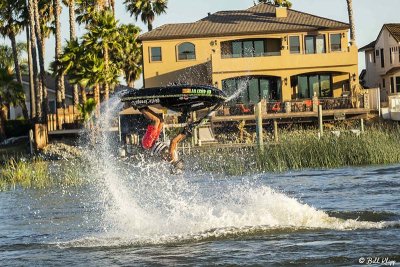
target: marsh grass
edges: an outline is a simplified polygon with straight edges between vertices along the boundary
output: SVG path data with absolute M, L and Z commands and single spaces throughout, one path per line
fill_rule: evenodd
M 327 131 L 320 139 L 316 131 L 308 130 L 301 130 L 282 132 L 278 143 L 268 142 L 263 152 L 258 151 L 255 147 L 239 148 L 217 148 L 196 152 L 196 161 L 201 169 L 237 175 L 248 173 L 261 172 L 280 172 L 290 170 L 295 170 L 313 168 L 335 168 L 347 166 L 358 166 L 380 164 L 389 164 L 400 163 L 400 127 L 397 125 L 377 125 L 368 128 L 368 130 L 358 136 L 350 131 L 342 130 L 339 137 Z
M 10 158 L 4 161 L 4 165 L 0 167 L 0 191 L 13 190 L 19 187 L 25 189 L 43 189 L 53 187 L 63 187 L 80 186 L 85 182 L 83 169 L 84 167 L 84 163 L 78 160 L 74 161 L 60 161 L 58 162 L 46 161 L 40 158 L 27 159 L 21 158 Z
M 25 188 L 35 188 L 40 189 L 48 187 L 52 183 L 51 178 L 48 174 L 47 163 L 39 159 L 35 159 L 28 161 L 24 159 L 19 159 L 11 158 L 6 161 L 4 166 L 0 170 L 0 178 L 2 186 L 0 187 L 4 190 L 8 189 L 6 188 L 14 189 L 18 186 Z

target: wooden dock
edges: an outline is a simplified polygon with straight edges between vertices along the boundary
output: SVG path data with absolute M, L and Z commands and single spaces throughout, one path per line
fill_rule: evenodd
M 345 109 L 327 110 L 323 110 L 322 115 L 324 120 L 332 120 L 353 119 L 357 119 L 366 118 L 370 111 L 369 109 L 361 108 L 355 108 L 353 109 Z M 266 113 L 262 114 L 262 120 L 279 120 L 286 121 L 296 119 L 309 119 L 316 120 L 318 117 L 318 112 L 308 111 L 303 112 L 277 113 Z M 249 115 L 218 115 L 211 118 L 211 123 L 217 123 L 233 121 L 254 121 L 256 118 L 254 114 Z

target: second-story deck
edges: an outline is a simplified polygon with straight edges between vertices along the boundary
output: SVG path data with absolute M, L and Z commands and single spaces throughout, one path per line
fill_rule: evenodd
M 302 100 L 294 100 L 283 102 L 262 102 L 262 110 L 261 115 L 264 121 L 268 124 L 268 120 L 277 120 L 282 123 L 289 122 L 299 122 L 316 121 L 318 117 L 318 106 L 322 105 L 322 116 L 324 121 L 329 121 L 366 118 L 371 111 L 367 102 L 368 98 L 364 96 L 361 96 L 357 98 L 348 97 L 328 98 L 321 98 L 317 100 L 308 99 Z M 235 105 L 225 106 L 223 109 L 219 110 L 211 120 L 214 125 L 218 125 L 225 122 L 243 121 L 254 122 L 256 119 L 254 105 L 245 105 L 237 104 Z

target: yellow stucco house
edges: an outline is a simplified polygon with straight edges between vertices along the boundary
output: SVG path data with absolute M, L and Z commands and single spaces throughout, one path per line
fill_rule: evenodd
M 333 98 L 340 97 L 344 91 L 349 91 L 350 85 L 358 83 L 358 66 L 357 47 L 349 44 L 348 36 L 349 24 L 293 10 L 266 4 L 259 4 L 245 10 L 223 11 L 217 12 L 193 23 L 166 24 L 141 35 L 139 39 L 142 43 L 144 74 L 143 79 L 144 87 L 154 87 L 175 84 L 209 84 L 224 90 L 229 95 L 235 92 L 239 87 L 246 86 L 245 90 L 236 101 L 245 104 L 254 104 L 264 99 L 268 102 L 275 101 L 280 102 L 306 100 L 316 96 L 320 98 Z

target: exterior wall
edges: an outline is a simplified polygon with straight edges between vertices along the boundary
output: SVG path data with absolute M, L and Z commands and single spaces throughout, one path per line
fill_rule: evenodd
M 347 32 L 343 31 L 328 31 L 291 33 L 260 35 L 249 35 L 212 38 L 201 38 L 186 40 L 143 41 L 144 81 L 144 87 L 164 86 L 175 82 L 182 83 L 202 83 L 211 84 L 222 89 L 222 80 L 236 77 L 256 75 L 281 77 L 282 83 L 282 102 L 292 99 L 292 88 L 290 81 L 292 76 L 308 73 L 332 73 L 334 88 L 333 93 L 335 97 L 340 96 L 343 88 L 343 84 L 349 82 L 349 77 L 355 74 L 356 80 L 353 82 L 358 83 L 358 61 L 357 50 L 356 46 L 348 47 L 348 41 Z M 222 58 L 220 42 L 255 38 L 279 38 L 282 42 L 281 56 L 246 57 L 236 58 Z M 305 54 L 304 36 L 316 34 L 325 34 L 325 53 L 319 54 Z M 181 61 L 177 60 L 176 46 L 184 41 L 189 41 L 196 45 L 196 60 L 189 60 Z M 329 35 L 333 33 L 342 33 L 341 43 L 342 51 L 335 52 L 330 50 L 330 40 Z M 291 54 L 289 50 L 289 38 L 292 34 L 300 37 L 300 54 Z M 149 47 L 162 47 L 162 62 L 150 62 L 149 55 Z
M 391 88 L 390 80 L 392 76 L 395 81 L 400 75 L 400 71 L 398 71 L 393 73 L 385 74 L 390 70 L 395 67 L 400 67 L 400 45 L 391 35 L 389 31 L 384 27 L 381 32 L 375 45 L 375 49 L 373 51 L 368 49 L 365 53 L 366 67 L 367 72 L 366 77 L 366 86 L 371 88 L 376 87 L 381 87 L 381 98 L 383 101 L 387 101 L 387 97 L 394 92 L 395 92 L 395 88 Z M 384 67 L 381 66 L 381 49 L 385 50 L 384 51 Z M 376 56 L 376 51 L 379 51 L 379 56 Z M 391 54 L 391 48 L 395 50 Z M 392 58 L 392 64 L 390 61 L 390 55 Z M 375 55 L 375 64 L 373 59 Z
M 379 77 L 376 70 L 376 63 L 374 63 L 374 59 L 376 61 L 375 53 L 375 49 L 373 49 L 365 51 L 365 55 L 366 69 L 367 71 L 365 77 L 365 85 L 368 87 L 372 88 L 377 87 L 379 86 L 379 82 L 377 78 Z
M 151 87 L 172 85 L 172 83 L 209 84 L 211 83 L 211 68 L 210 63 L 212 50 L 212 46 L 210 44 L 210 39 L 194 39 L 192 40 L 165 40 L 159 41 L 143 42 L 144 83 L 144 87 Z M 177 53 L 177 46 L 185 42 L 190 42 L 195 44 L 196 59 L 190 60 L 178 60 Z M 150 47 L 161 47 L 162 55 L 162 61 L 156 62 L 151 62 L 150 57 Z

